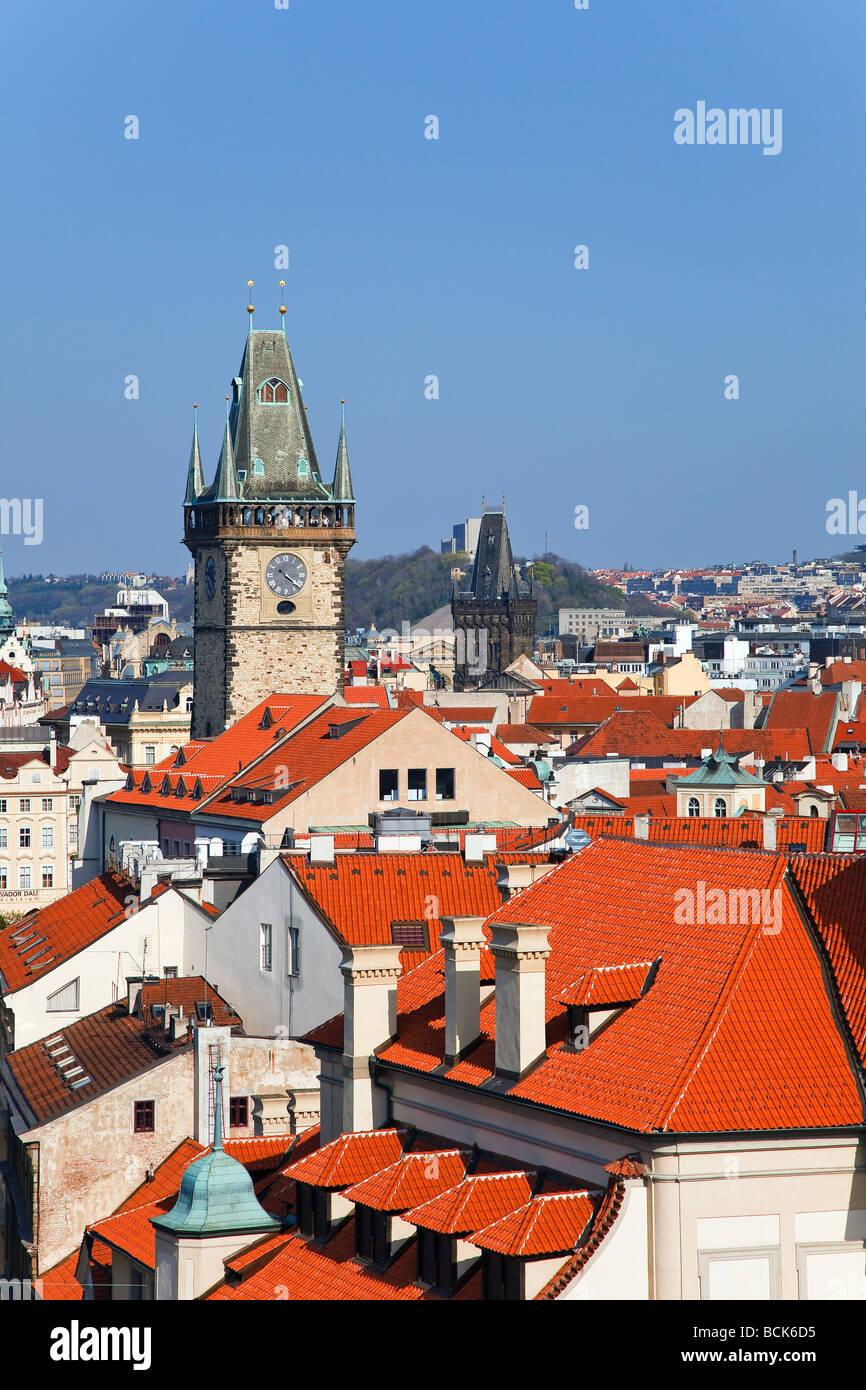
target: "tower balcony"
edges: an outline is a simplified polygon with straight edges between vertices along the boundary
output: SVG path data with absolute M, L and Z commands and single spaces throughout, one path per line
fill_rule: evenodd
M 316 540 L 322 543 L 327 537 L 334 541 L 354 542 L 354 504 L 334 502 L 298 502 L 260 503 L 242 500 L 219 502 L 196 506 L 189 505 L 184 508 L 185 538 L 188 543 L 228 538 L 255 541 L 271 540 L 285 541 L 292 537 L 296 542 Z

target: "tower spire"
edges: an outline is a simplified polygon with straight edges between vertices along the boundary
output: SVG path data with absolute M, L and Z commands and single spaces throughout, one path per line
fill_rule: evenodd
M 235 464 L 230 425 L 227 413 L 224 435 L 215 482 L 215 501 L 237 500 L 239 495 L 237 474 Z
M 334 499 L 342 501 L 354 501 L 354 496 L 349 461 L 345 424 L 345 400 L 341 400 L 341 424 L 332 492 Z
M 194 406 L 194 429 L 189 461 L 185 500 L 185 504 L 194 503 L 204 490 L 205 486 L 203 467 L 197 429 L 197 402 Z

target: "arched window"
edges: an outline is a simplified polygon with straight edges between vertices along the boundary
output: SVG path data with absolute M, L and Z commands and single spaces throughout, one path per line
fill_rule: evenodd
M 714 804 L 714 813 L 716 817 L 722 818 L 727 816 L 727 805 L 725 799 L 721 797 L 716 797 Z
M 817 806 L 812 805 L 809 813 L 810 817 L 818 817 L 819 813 Z
M 305 477 L 309 475 L 309 465 L 306 459 L 300 458 L 297 462 L 297 473 L 299 477 Z
M 253 472 L 255 476 L 262 476 L 265 471 L 264 461 L 260 458 L 254 458 L 253 467 Z
M 694 797 L 690 797 L 688 803 L 688 817 L 696 817 L 700 815 L 700 806 L 698 798 Z
M 260 403 L 273 404 L 271 403 L 285 404 L 289 402 L 290 396 L 286 383 L 277 378 L 271 378 L 258 387 L 258 399 Z

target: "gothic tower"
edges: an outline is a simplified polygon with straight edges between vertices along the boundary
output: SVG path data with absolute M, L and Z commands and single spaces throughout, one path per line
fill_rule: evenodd
M 534 650 L 537 601 L 533 598 L 531 585 L 522 579 L 513 559 L 504 511 L 485 511 L 481 521 L 470 589 L 464 592 L 454 588 L 451 606 L 455 632 L 455 661 L 454 688 L 458 691 L 485 684 L 502 672 L 521 654 L 532 656 Z
M 196 425 L 191 448 L 184 506 L 185 542 L 194 558 L 195 690 L 191 733 L 194 739 L 214 737 L 273 692 L 330 693 L 343 688 L 344 646 L 344 565 L 354 541 L 354 502 L 344 422 L 341 428 L 333 481 L 329 486 L 322 479 L 295 368 L 284 331 L 250 329 L 238 374 L 231 383 L 223 441 L 214 482 L 206 488 Z

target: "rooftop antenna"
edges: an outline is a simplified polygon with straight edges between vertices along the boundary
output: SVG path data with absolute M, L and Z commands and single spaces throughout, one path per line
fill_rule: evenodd
M 285 303 L 285 280 L 280 280 L 279 284 L 281 292 L 280 298 L 281 302 L 279 306 L 279 311 L 281 318 L 282 331 L 285 332 L 285 317 L 287 310 Z
M 253 317 L 255 310 L 255 305 L 250 301 L 247 306 L 247 311 L 249 315 L 249 328 L 252 332 L 254 321 Z M 251 292 L 254 285 L 254 280 L 247 280 L 248 287 Z M 252 292 L 249 297 L 252 302 Z

